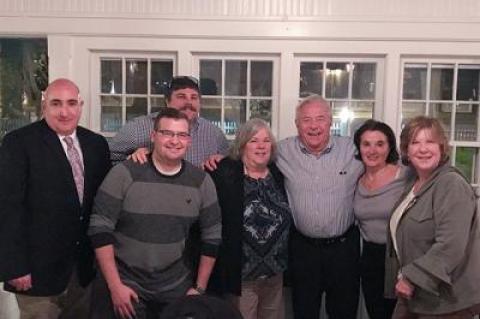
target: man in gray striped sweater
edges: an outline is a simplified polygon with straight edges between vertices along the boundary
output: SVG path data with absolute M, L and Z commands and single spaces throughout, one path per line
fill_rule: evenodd
M 147 164 L 139 164 L 132 161 L 125 161 L 115 166 L 106 177 L 96 196 L 93 215 L 90 222 L 89 233 L 94 247 L 101 272 L 95 281 L 92 308 L 92 318 L 114 318 L 115 316 L 125 318 L 147 318 L 150 314 L 158 312 L 164 305 L 185 294 L 202 294 L 208 282 L 221 238 L 221 226 L 220 213 L 214 184 L 208 175 L 183 159 L 190 143 L 189 124 L 187 117 L 176 109 L 166 108 L 160 112 L 155 120 L 154 129 L 151 135 L 153 150 Z M 201 255 L 195 284 L 183 258 L 185 242 L 191 225 L 198 220 L 201 228 Z

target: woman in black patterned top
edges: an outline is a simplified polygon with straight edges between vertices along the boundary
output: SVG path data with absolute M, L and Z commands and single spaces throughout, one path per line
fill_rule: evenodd
M 287 250 L 288 234 L 291 221 L 291 214 L 283 184 L 283 176 L 272 161 L 277 146 L 267 123 L 260 119 L 252 119 L 239 128 L 229 156 L 220 162 L 217 169 L 211 173 L 216 186 L 220 205 L 222 209 L 222 242 L 214 271 L 210 280 L 210 290 L 230 297 L 238 306 L 245 319 L 265 318 L 280 319 L 284 317 L 284 306 L 282 293 L 283 279 L 283 272 L 286 268 L 288 256 Z

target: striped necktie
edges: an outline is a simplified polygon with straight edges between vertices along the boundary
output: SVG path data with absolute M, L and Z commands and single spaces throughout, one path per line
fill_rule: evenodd
M 83 201 L 84 185 L 84 169 L 82 161 L 79 153 L 75 147 L 73 141 L 72 137 L 68 136 L 63 138 L 67 146 L 67 156 L 70 163 L 75 183 L 80 203 L 84 202 Z

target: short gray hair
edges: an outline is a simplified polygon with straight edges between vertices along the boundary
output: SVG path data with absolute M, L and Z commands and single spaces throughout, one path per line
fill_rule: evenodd
M 301 109 L 305 106 L 312 103 L 316 102 L 327 107 L 328 110 L 330 114 L 330 117 L 332 117 L 332 112 L 331 107 L 328 101 L 321 96 L 316 94 L 312 94 L 303 99 L 297 104 L 295 113 L 295 117 L 296 121 L 298 119 L 298 115 Z
M 237 131 L 235 139 L 232 144 L 230 150 L 229 154 L 230 158 L 237 160 L 242 158 L 244 149 L 249 140 L 262 129 L 266 129 L 271 141 L 271 155 L 270 162 L 273 161 L 276 151 L 277 146 L 276 144 L 276 140 L 272 132 L 268 123 L 262 119 L 258 118 L 252 118 L 241 126 Z

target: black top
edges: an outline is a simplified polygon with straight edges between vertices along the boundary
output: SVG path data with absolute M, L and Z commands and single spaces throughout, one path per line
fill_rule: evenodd
M 219 163 L 217 170 L 210 173 L 215 183 L 220 206 L 222 211 L 222 240 L 214 270 L 209 281 L 209 290 L 219 294 L 228 293 L 240 295 L 241 291 L 242 269 L 242 251 L 245 202 L 244 181 L 245 181 L 243 161 L 226 158 Z M 275 183 L 283 194 L 284 198 L 287 198 L 284 189 L 283 176 L 274 163 L 269 165 L 270 173 Z
M 277 184 L 269 173 L 265 178 L 255 179 L 245 175 L 244 180 L 245 207 L 244 211 L 243 236 L 243 257 L 242 280 L 253 280 L 271 277 L 286 270 L 288 259 L 288 234 L 291 221 L 291 213 L 285 193 Z

